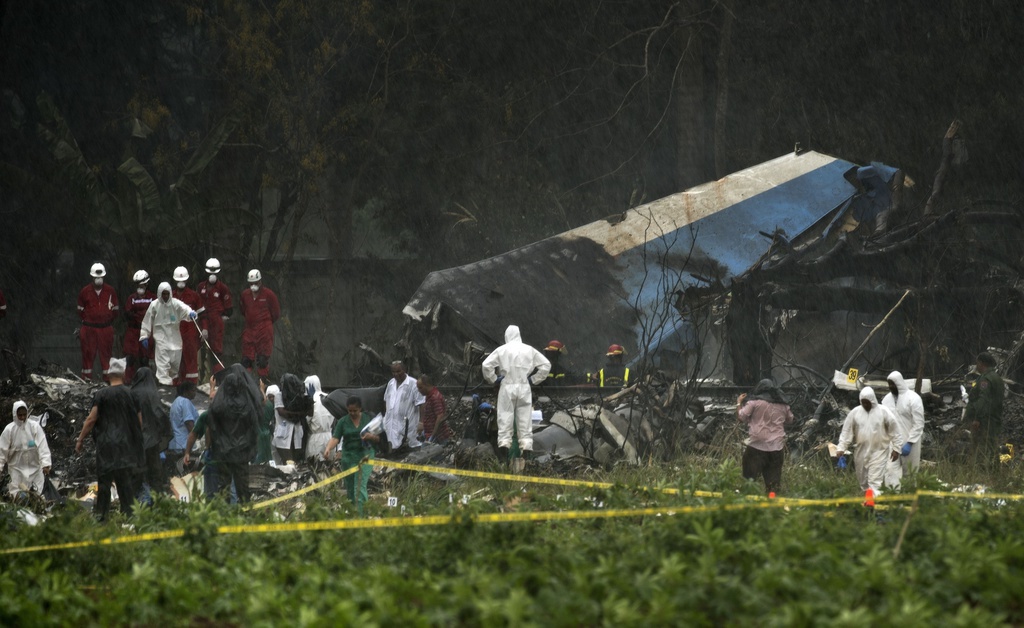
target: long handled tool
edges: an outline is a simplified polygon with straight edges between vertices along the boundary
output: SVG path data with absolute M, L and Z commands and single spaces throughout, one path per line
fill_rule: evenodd
M 226 368 L 210 345 L 207 339 L 203 336 L 202 331 L 198 324 L 197 318 L 192 319 L 192 321 L 196 327 L 200 337 L 203 341 L 207 348 L 221 367 L 222 369 Z

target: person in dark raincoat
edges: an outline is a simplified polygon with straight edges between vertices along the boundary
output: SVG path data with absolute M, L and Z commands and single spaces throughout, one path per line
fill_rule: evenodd
M 137 492 L 143 497 L 143 481 L 153 491 L 167 492 L 169 488 L 165 470 L 160 458 L 161 452 L 165 450 L 169 441 L 173 436 L 173 431 L 168 410 L 160 398 L 155 374 L 149 367 L 142 367 L 136 371 L 131 387 L 132 393 L 142 414 L 143 445 L 145 453 L 145 464 L 136 486 Z
M 239 502 L 248 502 L 250 498 L 248 471 L 248 465 L 256 453 L 260 419 L 262 413 L 263 395 L 253 377 L 238 363 L 228 368 L 222 384 L 209 409 L 209 423 L 207 429 L 212 456 L 218 463 L 218 480 L 223 484 L 217 489 L 229 487 L 234 480 Z
M 742 458 L 742 472 L 745 479 L 754 480 L 763 478 L 767 493 L 780 492 L 785 434 L 784 425 L 793 421 L 794 417 L 787 400 L 779 387 L 770 379 L 763 379 L 755 387 L 749 396 L 744 393 L 737 398 L 737 415 L 740 421 L 747 424 L 749 428 L 749 437 L 746 442 L 747 446 Z
M 76 451 L 81 453 L 85 437 L 92 433 L 95 442 L 98 486 L 94 512 L 101 521 L 107 519 L 111 498 L 111 485 L 116 483 L 122 514 L 131 515 L 134 501 L 134 475 L 144 464 L 142 425 L 142 414 L 135 399 L 128 387 L 122 385 L 126 360 L 110 360 L 109 374 L 110 386 L 97 391 L 93 398 L 93 405 L 76 442 Z

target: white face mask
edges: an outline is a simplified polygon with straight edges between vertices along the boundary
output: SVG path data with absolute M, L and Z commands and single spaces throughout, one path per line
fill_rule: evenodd
M 141 296 L 142 295 L 144 295 L 145 291 L 145 286 L 139 286 L 137 289 L 137 294 Z
M 250 285 L 250 288 L 253 293 L 256 293 L 259 289 L 259 285 L 257 284 L 254 284 Z
M 217 275 L 213 274 L 209 275 L 208 280 L 210 284 L 215 284 L 217 281 Z
M 99 277 L 95 278 L 94 279 L 94 284 L 97 288 L 98 287 L 102 286 L 104 282 L 103 278 Z
M 177 282 L 177 288 L 182 289 L 184 289 L 186 285 L 186 283 L 184 282 Z

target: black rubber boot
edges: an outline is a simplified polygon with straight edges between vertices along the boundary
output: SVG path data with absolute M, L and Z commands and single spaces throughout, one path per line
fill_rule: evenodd
M 509 447 L 499 447 L 498 452 L 498 460 L 501 465 L 507 465 L 509 461 Z

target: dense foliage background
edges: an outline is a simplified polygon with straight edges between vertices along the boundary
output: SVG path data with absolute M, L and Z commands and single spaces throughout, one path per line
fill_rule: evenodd
M 0 288 L 19 297 L 21 312 L 64 306 L 94 259 L 105 259 L 122 285 L 138 266 L 166 272 L 184 260 L 194 269 L 213 254 L 238 278 L 250 266 L 284 263 L 274 274 L 285 289 L 293 261 L 312 248 L 320 258 L 417 259 L 406 277 L 486 257 L 788 152 L 797 144 L 859 162 L 877 159 L 900 166 L 918 183 L 909 201 L 923 201 L 939 158 L 941 136 L 953 118 L 961 118 L 970 157 L 945 187 L 948 206 L 970 198 L 1020 198 L 1023 128 L 1016 119 L 1024 88 L 1019 31 L 1024 5 L 1006 0 L 974 0 L 836 3 L 687 0 L 676 2 L 529 2 L 314 0 L 216 0 L 0 2 L 0 211 L 5 237 L 0 252 Z M 22 316 L 23 339 L 32 336 L 33 315 Z M 384 291 L 409 288 L 384 279 Z

